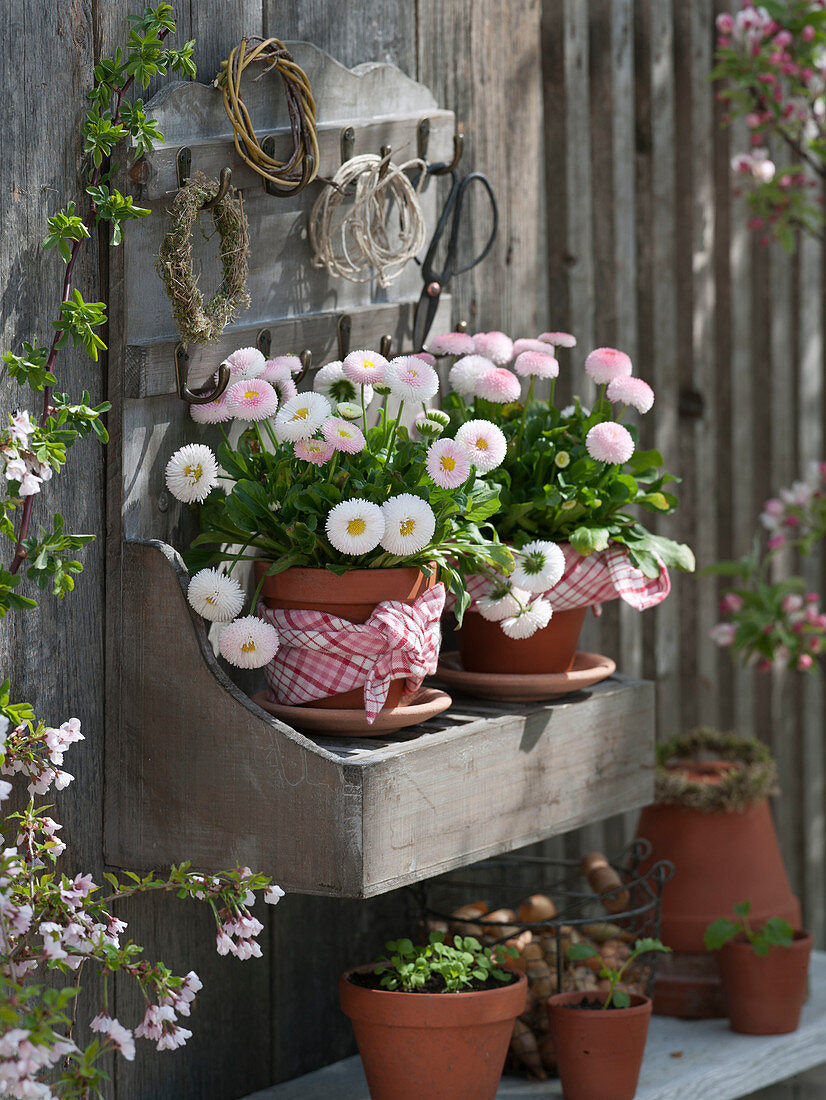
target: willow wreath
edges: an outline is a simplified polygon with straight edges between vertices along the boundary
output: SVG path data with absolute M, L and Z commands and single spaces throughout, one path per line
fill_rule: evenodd
M 203 205 L 218 193 L 219 183 L 196 171 L 179 189 L 169 210 L 171 225 L 160 246 L 157 262 L 157 269 L 172 304 L 173 315 L 182 340 L 186 343 L 200 344 L 217 340 L 224 329 L 240 311 L 249 307 L 250 301 L 247 286 L 249 248 L 248 226 L 241 202 L 231 191 L 210 210 L 218 237 L 223 278 L 218 290 L 206 304 L 198 285 L 199 278 L 194 274 L 192 258 L 192 233 Z
M 655 799 L 657 804 L 677 805 L 706 812 L 740 812 L 766 797 L 776 793 L 777 768 L 768 747 L 758 739 L 702 727 L 662 743 L 657 748 Z M 713 783 L 693 780 L 672 765 L 685 762 L 710 760 L 735 762 L 738 767 L 724 773 Z

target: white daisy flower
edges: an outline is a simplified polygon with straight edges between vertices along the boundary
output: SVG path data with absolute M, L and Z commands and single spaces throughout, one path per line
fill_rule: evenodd
M 337 404 L 335 412 L 337 417 L 341 418 L 348 421 L 354 421 L 360 419 L 362 415 L 362 408 L 354 402 L 346 401 L 342 401 Z
M 385 368 L 385 382 L 393 395 L 403 401 L 426 402 L 435 396 L 439 388 L 439 379 L 434 367 L 415 356 L 403 356 L 393 359 Z
M 562 578 L 565 568 L 564 554 L 559 545 L 552 542 L 536 540 L 527 544 L 515 553 L 515 566 L 511 576 L 513 583 L 534 593 L 545 592 L 554 587 Z
M 372 385 L 359 385 L 350 380 L 344 372 L 342 361 L 334 361 L 323 366 L 316 372 L 313 382 L 313 390 L 327 397 L 332 402 L 352 402 L 360 405 L 362 391 L 364 395 L 364 404 L 367 408 L 374 398 L 374 391 Z
M 495 364 L 489 359 L 479 354 L 471 354 L 458 359 L 450 369 L 448 380 L 451 389 L 466 397 L 472 397 L 474 393 L 475 383 L 480 376 L 493 368 Z
M 276 414 L 279 402 L 277 393 L 272 384 L 260 378 L 242 380 L 232 384 L 227 391 L 226 408 L 234 419 L 250 422 L 268 420 Z
M 502 620 L 500 629 L 511 639 L 525 639 L 530 637 L 539 630 L 546 628 L 553 614 L 551 604 L 546 600 L 538 598 L 516 616 Z
M 530 593 L 526 590 L 511 586 L 506 589 L 502 587 L 494 588 L 489 594 L 478 599 L 475 608 L 484 619 L 495 622 L 518 615 L 521 610 L 526 607 L 530 599 Z
M 218 483 L 218 464 L 215 456 L 210 448 L 203 444 L 187 444 L 174 453 L 167 464 L 165 472 L 166 485 L 175 498 L 187 503 L 202 502 Z
M 235 350 L 223 362 L 230 367 L 231 381 L 255 378 L 264 373 L 266 362 L 265 356 L 256 347 L 249 347 Z
M 238 581 L 214 568 L 204 568 L 193 576 L 188 586 L 187 597 L 190 604 L 199 615 L 212 622 L 228 622 L 237 616 L 243 607 L 244 594 Z
M 372 502 L 354 499 L 338 503 L 328 514 L 325 527 L 329 541 L 335 549 L 342 553 L 352 555 L 360 555 L 368 553 L 378 546 L 385 530 L 385 519 L 381 508 Z
M 430 543 L 435 531 L 436 520 L 434 512 L 427 502 L 412 494 L 400 494 L 387 500 L 382 507 L 385 523 L 385 529 L 381 544 L 390 554 L 403 557 L 416 555 Z
M 230 663 L 240 668 L 257 668 L 265 666 L 275 657 L 279 647 L 279 635 L 274 626 L 253 615 L 249 615 L 237 619 L 227 625 L 221 632 L 219 640 L 219 648 L 222 655 Z
M 292 441 L 311 438 L 331 413 L 330 401 L 321 394 L 313 392 L 304 392 L 281 405 L 274 422 L 274 433 L 280 441 Z
M 343 371 L 346 377 L 354 383 L 373 385 L 384 382 L 387 359 L 377 352 L 370 350 L 357 350 L 349 353 L 343 361 Z
M 476 469 L 481 473 L 487 473 L 498 467 L 504 459 L 507 451 L 507 442 L 504 434 L 498 425 L 486 420 L 478 419 L 466 422 L 456 432 L 456 441 L 466 448 Z

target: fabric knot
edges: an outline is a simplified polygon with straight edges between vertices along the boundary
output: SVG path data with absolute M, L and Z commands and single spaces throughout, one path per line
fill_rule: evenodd
M 417 691 L 426 676 L 435 672 L 441 640 L 439 623 L 445 600 L 444 586 L 440 583 L 409 604 L 388 600 L 377 605 L 366 622 L 360 624 L 317 610 L 271 610 L 259 604 L 258 615 L 278 628 L 281 643 L 278 653 L 264 670 L 271 701 L 294 705 L 322 698 L 363 686 L 367 722 L 371 724 L 385 703 L 391 681 L 404 677 L 406 693 Z

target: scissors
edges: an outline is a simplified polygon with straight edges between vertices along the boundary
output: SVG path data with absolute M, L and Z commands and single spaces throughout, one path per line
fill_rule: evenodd
M 435 228 L 433 236 L 421 266 L 424 286 L 415 309 L 413 327 L 413 345 L 417 350 L 422 348 L 435 318 L 440 297 L 452 277 L 466 272 L 484 260 L 492 248 L 498 229 L 498 205 L 491 183 L 484 174 L 476 172 L 469 173 L 460 180 L 457 171 L 450 171 L 451 187 Z M 460 229 L 464 204 L 469 189 L 475 184 L 483 189 L 491 203 L 492 229 L 486 244 L 474 258 L 462 266 L 456 266 Z M 441 270 L 436 269 L 436 255 L 450 222 L 450 226 L 446 254 Z M 428 172 L 444 167 L 440 165 L 428 166 Z

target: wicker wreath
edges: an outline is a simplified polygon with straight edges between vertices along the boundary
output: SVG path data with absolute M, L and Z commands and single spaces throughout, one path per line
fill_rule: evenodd
M 741 811 L 776 792 L 777 768 L 768 747 L 758 740 L 702 727 L 685 735 L 659 744 L 657 753 L 655 800 L 658 804 L 677 805 L 709 813 Z M 668 768 L 669 764 L 699 760 L 729 761 L 737 763 L 738 767 L 722 774 L 716 782 L 708 783 L 692 780 L 678 770 Z
M 169 211 L 171 226 L 164 238 L 159 251 L 157 269 L 172 304 L 173 315 L 182 340 L 186 343 L 200 344 L 217 340 L 224 329 L 240 311 L 249 307 L 250 301 L 247 286 L 249 243 L 247 222 L 240 199 L 233 196 L 232 190 L 210 210 L 218 237 L 223 277 L 220 287 L 205 305 L 192 264 L 192 233 L 203 205 L 218 193 L 219 184 L 196 171 L 179 190 Z

